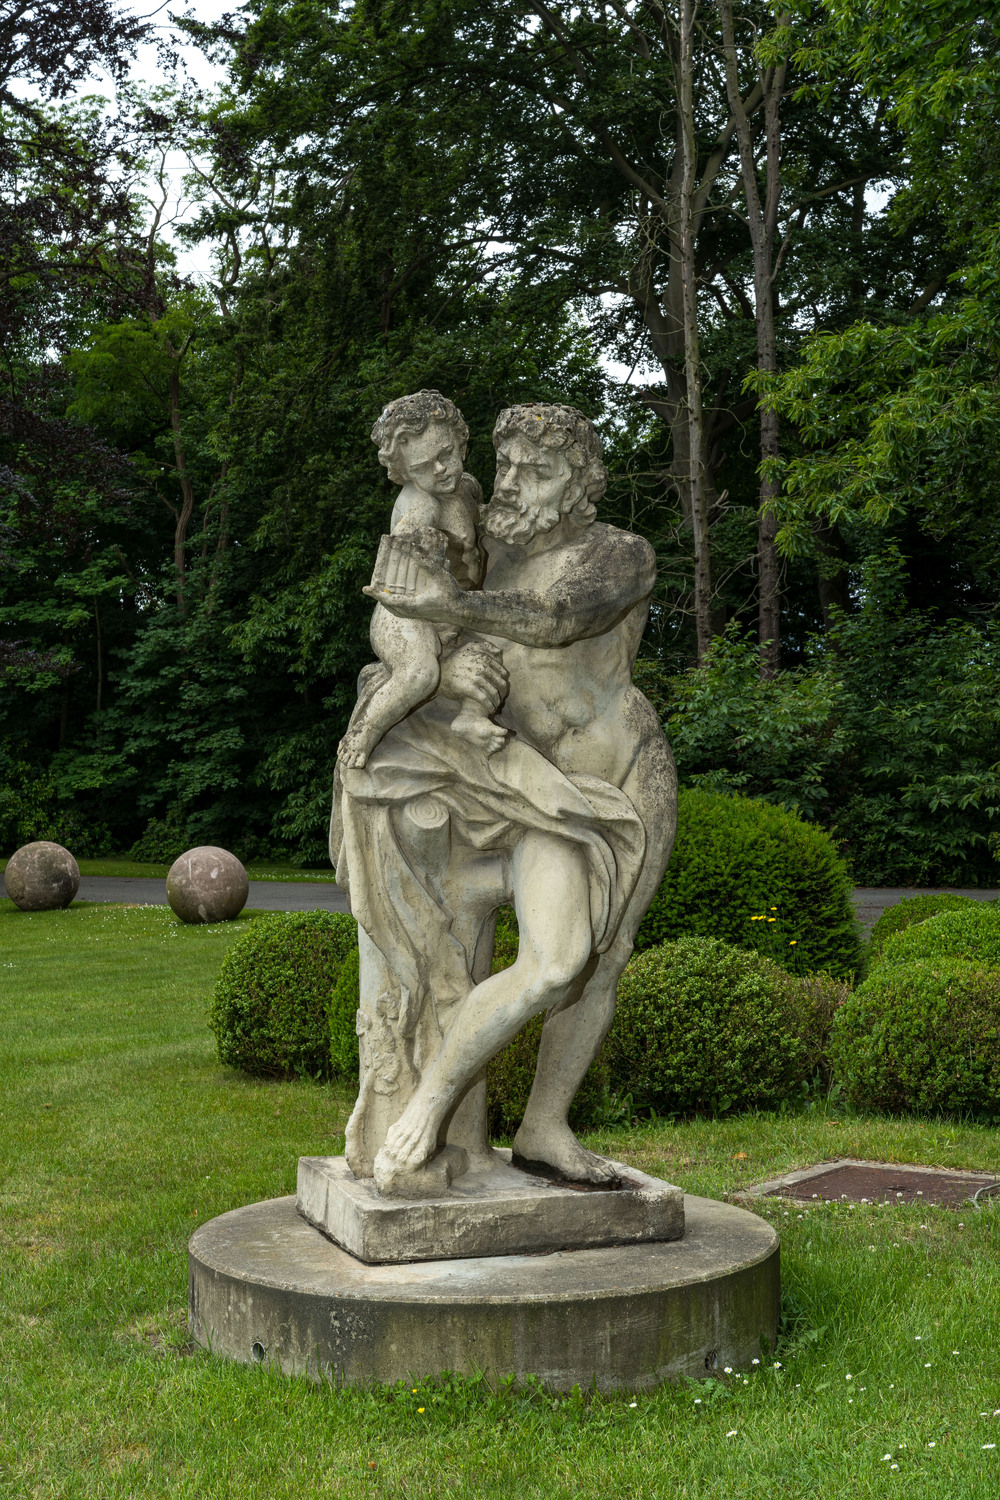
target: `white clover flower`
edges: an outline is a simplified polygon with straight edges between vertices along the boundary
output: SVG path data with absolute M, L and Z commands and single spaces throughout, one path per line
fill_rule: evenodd
M 702 1404 L 702 1398 L 695 1398 L 694 1403 L 695 1404 Z

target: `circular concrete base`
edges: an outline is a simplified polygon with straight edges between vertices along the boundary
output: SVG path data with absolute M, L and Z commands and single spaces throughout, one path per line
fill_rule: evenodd
M 776 1336 L 779 1312 L 779 1240 L 771 1225 L 744 1209 L 697 1197 L 685 1197 L 686 1232 L 682 1240 L 612 1248 L 373 1266 L 358 1262 L 298 1215 L 293 1196 L 237 1209 L 202 1225 L 190 1242 L 190 1325 L 193 1336 L 212 1352 L 244 1363 L 271 1361 L 285 1371 L 341 1383 L 392 1382 L 450 1371 L 538 1377 L 557 1391 L 595 1383 L 600 1390 L 639 1390 L 684 1377 L 703 1377 L 727 1365 L 744 1370 Z

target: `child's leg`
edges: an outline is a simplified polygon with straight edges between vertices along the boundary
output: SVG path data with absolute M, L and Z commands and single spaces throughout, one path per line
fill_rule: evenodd
M 400 620 L 378 605 L 373 617 L 371 639 L 379 658 L 391 672 L 391 676 L 356 713 L 338 748 L 338 757 L 346 767 L 361 769 L 382 737 L 412 709 L 432 696 L 440 681 L 440 643 L 434 627 L 423 621 Z
M 477 700 L 465 699 L 461 701 L 459 713 L 452 722 L 452 729 L 470 743 L 478 746 L 488 755 L 494 753 L 503 747 L 507 738 L 507 730 L 493 722 L 482 705 Z

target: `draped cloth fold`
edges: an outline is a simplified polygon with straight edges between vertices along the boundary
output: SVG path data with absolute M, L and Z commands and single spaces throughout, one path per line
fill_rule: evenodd
M 548 832 L 583 850 L 587 861 L 594 952 L 610 947 L 642 868 L 646 832 L 629 798 L 617 787 L 593 775 L 565 774 L 536 749 L 512 735 L 503 749 L 488 757 L 451 730 L 454 707 L 437 698 L 408 716 L 385 736 L 362 770 L 336 770 L 331 828 L 331 857 L 336 865 L 338 882 L 348 891 L 354 916 L 390 964 L 402 989 L 419 1009 L 429 993 L 437 1004 L 449 1006 L 470 990 L 472 957 L 452 931 L 454 914 L 445 904 L 430 872 L 410 867 L 391 821 L 393 810 L 428 796 L 448 809 L 454 834 L 477 850 L 509 853 L 527 829 Z

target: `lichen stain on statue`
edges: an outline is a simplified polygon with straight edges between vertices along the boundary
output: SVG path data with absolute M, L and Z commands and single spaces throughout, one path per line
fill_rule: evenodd
M 661 724 L 630 678 L 655 580 L 655 557 L 647 541 L 596 519 L 606 480 L 599 437 L 587 418 L 569 406 L 529 404 L 503 410 L 495 426 L 496 485 L 489 505 L 464 467 L 468 430 L 457 407 L 435 391 L 422 391 L 387 405 L 372 433 L 381 462 L 400 489 L 367 594 L 376 601 L 370 639 L 379 661 L 361 674 L 357 707 L 338 753 L 330 852 L 359 924 L 361 1085 L 347 1133 L 347 1163 L 356 1178 L 373 1178 L 382 1196 L 428 1198 L 511 1174 L 486 1139 L 485 1066 L 537 1013 L 546 1013 L 533 1089 L 514 1146 L 513 1164 L 553 1179 L 615 1189 L 621 1169 L 582 1147 L 566 1123 L 571 1102 L 611 1023 L 618 978 L 669 857 L 676 817 L 676 775 Z M 517 910 L 521 941 L 514 966 L 490 975 L 496 910 L 508 902 Z

